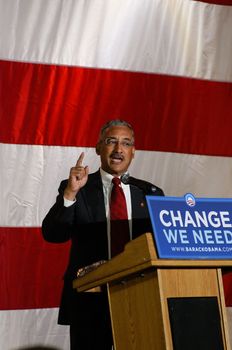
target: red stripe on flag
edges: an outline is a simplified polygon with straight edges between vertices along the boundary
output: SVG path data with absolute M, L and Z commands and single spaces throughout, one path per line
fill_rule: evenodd
M 196 1 L 212 4 L 219 5 L 232 6 L 232 0 L 198 0 Z
M 48 243 L 43 240 L 40 228 L 6 228 L 0 227 L 0 267 L 0 310 L 43 308 L 55 307 L 59 306 L 62 286 L 63 284 L 62 279 L 67 263 L 70 243 L 60 244 Z M 231 272 L 223 275 L 226 304 L 228 306 L 232 305 Z
M 0 267 L 1 265 L 0 274 L 0 310 L 41 308 L 54 307 L 59 306 L 61 290 L 63 283 L 62 279 L 67 263 L 69 247 L 70 243 L 60 244 L 52 244 L 45 242 L 42 236 L 40 228 L 6 228 L 2 227 L 0 230 Z
M 232 83 L 225 83 L 162 75 L 132 72 L 36 64 L 1 61 L 0 66 L 2 96 L 1 100 L 0 121 L 4 128 L 0 128 L 0 141 L 5 143 L 51 145 L 82 146 L 93 147 L 96 143 L 98 131 L 103 122 L 109 119 L 120 117 L 132 122 L 137 136 L 136 145 L 137 149 L 198 154 L 228 156 L 232 155 L 231 141 L 232 113 Z M 146 124 L 146 132 L 144 135 L 143 128 Z

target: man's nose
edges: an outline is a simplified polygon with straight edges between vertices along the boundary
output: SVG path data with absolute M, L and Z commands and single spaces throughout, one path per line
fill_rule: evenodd
M 121 141 L 120 143 L 119 139 L 115 145 L 114 149 L 118 151 L 121 150 L 122 146 Z

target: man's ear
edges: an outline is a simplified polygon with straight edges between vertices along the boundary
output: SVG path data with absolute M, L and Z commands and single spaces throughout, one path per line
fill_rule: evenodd
M 96 154 L 99 155 L 100 155 L 100 146 L 98 142 L 95 148 Z
M 132 155 L 134 159 L 135 153 L 135 148 L 132 149 Z

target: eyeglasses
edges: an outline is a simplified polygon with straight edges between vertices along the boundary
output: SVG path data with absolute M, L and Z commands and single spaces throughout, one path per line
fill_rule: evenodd
M 124 147 L 127 148 L 129 148 L 133 146 L 134 145 L 134 141 L 130 140 L 124 139 L 121 141 L 117 140 L 119 139 L 109 137 L 105 139 L 102 141 L 106 144 L 105 145 L 114 147 L 115 146 L 119 144 Z

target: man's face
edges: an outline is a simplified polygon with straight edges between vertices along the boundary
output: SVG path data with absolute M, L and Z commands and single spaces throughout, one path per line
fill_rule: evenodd
M 112 126 L 106 130 L 102 138 L 98 143 L 96 147 L 96 151 L 99 156 L 100 154 L 101 162 L 101 166 L 103 170 L 113 175 L 121 175 L 126 172 L 134 156 L 135 149 L 133 143 L 133 135 L 131 130 L 126 126 Z

